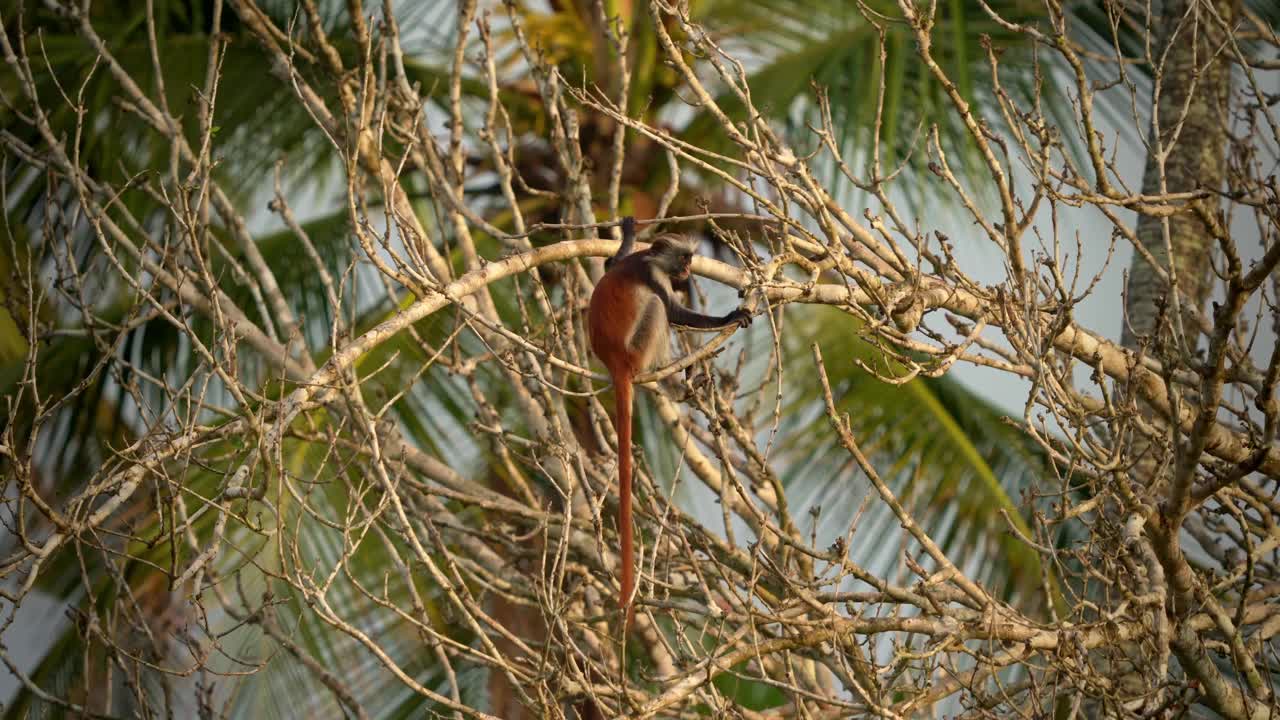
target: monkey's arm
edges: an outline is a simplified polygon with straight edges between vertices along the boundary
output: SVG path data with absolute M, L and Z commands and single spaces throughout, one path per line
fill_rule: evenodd
M 751 315 L 740 308 L 722 316 L 714 316 L 698 313 L 677 303 L 665 289 L 660 287 L 654 287 L 655 292 L 665 304 L 668 322 L 674 326 L 689 329 L 707 331 L 716 330 L 735 325 L 746 328 L 751 322 Z
M 607 271 L 610 268 L 618 261 L 630 254 L 633 250 L 635 242 L 635 219 L 631 216 L 627 216 L 622 219 L 621 224 L 622 228 L 623 240 L 617 252 L 605 261 L 605 267 Z
M 700 314 L 677 304 L 671 303 L 668 308 L 668 316 L 670 324 L 682 328 L 707 331 L 720 329 L 734 325 L 741 327 L 747 327 L 751 321 L 751 315 L 740 308 L 722 316 L 713 316 Z

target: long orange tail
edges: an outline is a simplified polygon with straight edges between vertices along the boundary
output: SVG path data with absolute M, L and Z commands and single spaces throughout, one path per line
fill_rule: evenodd
M 618 437 L 619 503 L 618 527 L 620 536 L 621 574 L 621 587 L 620 606 L 625 612 L 624 634 L 630 627 L 634 612 L 631 600 L 634 584 L 634 566 L 632 504 L 632 383 L 629 375 L 620 374 L 614 377 L 614 384 L 616 403 L 616 429 Z

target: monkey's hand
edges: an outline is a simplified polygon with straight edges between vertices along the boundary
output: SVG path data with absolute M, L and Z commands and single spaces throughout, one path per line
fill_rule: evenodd
M 746 328 L 752 323 L 752 314 L 741 308 L 737 308 L 725 317 L 725 325 L 737 324 L 741 328 Z

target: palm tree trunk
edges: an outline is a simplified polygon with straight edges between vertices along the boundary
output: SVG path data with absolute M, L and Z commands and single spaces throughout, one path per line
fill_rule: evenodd
M 1236 4 L 1234 0 L 1214 0 L 1208 4 L 1191 0 L 1169 0 L 1158 17 L 1159 53 L 1168 52 L 1163 67 L 1156 71 L 1153 84 L 1154 116 L 1143 185 L 1143 194 L 1188 192 L 1203 188 L 1215 191 L 1222 189 L 1226 180 L 1227 108 L 1230 85 L 1230 69 L 1223 49 Z M 1202 307 L 1211 286 L 1208 275 L 1211 241 L 1204 222 L 1189 210 L 1168 218 L 1140 215 L 1136 232 L 1143 247 L 1170 277 L 1180 291 L 1184 314 L 1183 323 L 1194 350 L 1195 323 L 1187 327 L 1186 312 Z M 1169 284 L 1136 249 L 1130 271 L 1123 344 L 1131 349 L 1156 329 L 1161 304 L 1172 314 L 1174 306 L 1169 298 Z M 1217 213 L 1220 203 L 1215 195 L 1198 201 L 1212 213 Z
M 1237 0 L 1170 0 L 1155 5 L 1152 21 L 1157 40 L 1153 65 L 1153 116 L 1142 190 L 1148 196 L 1208 189 L 1212 194 L 1196 201 L 1208 217 L 1216 217 L 1221 206 L 1216 192 L 1226 186 L 1227 119 L 1231 71 L 1225 48 Z M 1190 207 L 1168 218 L 1140 214 L 1136 232 L 1143 252 L 1135 249 L 1130 270 L 1122 344 L 1129 349 L 1145 347 L 1148 354 L 1186 367 L 1202 334 L 1196 318 L 1212 287 L 1209 269 L 1213 238 L 1197 208 Z M 1152 673 L 1119 666 L 1112 668 L 1124 703 L 1157 706 L 1164 700 L 1160 686 L 1169 672 L 1169 654 L 1176 655 L 1184 671 L 1217 690 L 1231 685 L 1213 670 L 1214 677 L 1200 677 L 1196 667 L 1213 669 L 1211 664 L 1198 662 L 1204 653 L 1178 623 L 1187 610 L 1184 593 L 1169 587 L 1163 618 L 1153 618 L 1157 651 Z M 1158 495 L 1162 490 L 1161 476 L 1171 471 L 1165 444 L 1138 434 L 1133 440 L 1131 455 L 1139 460 L 1127 476 L 1135 491 Z M 1172 578 L 1187 566 L 1177 546 L 1181 517 L 1162 518 L 1146 528 L 1166 577 Z M 1210 689 L 1203 701 L 1227 717 L 1234 716 L 1230 703 Z M 1111 520 L 1121 527 L 1136 508 L 1112 508 Z M 1142 413 L 1154 421 L 1154 412 L 1144 406 Z

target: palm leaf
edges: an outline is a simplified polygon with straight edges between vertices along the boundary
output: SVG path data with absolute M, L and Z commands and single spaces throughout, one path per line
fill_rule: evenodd
M 1006 422 L 997 407 L 950 378 L 915 379 L 900 385 L 885 384 L 855 365 L 855 358 L 876 367 L 878 351 L 854 335 L 848 317 L 823 307 L 804 319 L 805 331 L 792 330 L 791 337 L 812 337 L 822 349 L 838 409 L 849 416 L 852 430 L 864 451 L 904 504 L 963 569 L 965 559 L 995 553 L 1001 562 L 980 569 L 981 577 L 1011 595 L 1032 589 L 1042 581 L 1039 555 L 1013 535 L 999 512 L 1004 510 L 1018 531 L 1032 537 L 1023 511 L 1013 498 L 1044 475 L 1047 461 L 1033 441 Z M 800 518 L 804 504 L 828 509 L 818 526 L 827 543 L 845 532 L 852 510 L 869 488 L 858 481 L 860 473 L 826 427 L 821 399 L 812 383 L 796 383 L 786 410 L 782 452 L 790 491 L 803 500 L 793 513 Z M 876 503 L 850 544 L 856 557 L 882 578 L 893 576 L 896 550 L 885 548 L 892 543 L 859 541 L 892 535 L 896 521 L 882 504 Z M 797 341 L 788 349 L 793 363 L 812 362 L 807 346 Z

